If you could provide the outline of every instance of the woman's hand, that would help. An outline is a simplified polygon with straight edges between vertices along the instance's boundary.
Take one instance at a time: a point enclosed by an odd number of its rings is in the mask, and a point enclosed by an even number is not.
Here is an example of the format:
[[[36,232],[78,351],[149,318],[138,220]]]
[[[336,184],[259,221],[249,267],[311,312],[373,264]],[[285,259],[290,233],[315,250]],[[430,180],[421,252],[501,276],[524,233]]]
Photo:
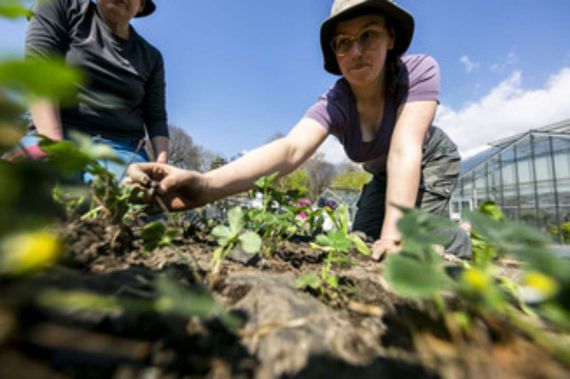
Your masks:
[[[174,211],[190,209],[204,205],[213,200],[210,198],[208,188],[203,174],[198,172],[180,169],[170,165],[155,163],[131,164],[127,171],[128,178],[125,183],[133,183],[148,187],[153,182],[157,183],[156,188],[158,194],[169,209]]]
[[[380,239],[375,241],[372,247],[372,256],[374,260],[380,261],[384,259],[388,254],[396,253],[400,251],[400,247],[397,241],[392,239]]]

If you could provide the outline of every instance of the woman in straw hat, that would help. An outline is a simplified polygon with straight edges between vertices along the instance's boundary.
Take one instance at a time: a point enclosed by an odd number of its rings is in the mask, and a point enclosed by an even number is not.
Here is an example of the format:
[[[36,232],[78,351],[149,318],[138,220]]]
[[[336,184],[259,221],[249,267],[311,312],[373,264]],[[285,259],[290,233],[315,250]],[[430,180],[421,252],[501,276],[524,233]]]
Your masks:
[[[288,174],[310,157],[331,133],[338,138],[350,159],[363,164],[365,169],[373,174],[373,180],[363,188],[353,228],[374,238],[373,255],[378,260],[386,253],[397,251],[400,235],[396,225],[401,213],[393,204],[411,207],[415,205],[430,212],[443,215],[458,179],[460,158],[455,145],[440,129],[431,126],[439,100],[439,69],[434,59],[425,55],[403,55],[411,43],[415,23],[411,15],[392,1],[384,0],[335,0],[329,18],[322,24],[320,37],[325,70],[342,77],[307,112],[286,137],[269,143],[222,167],[204,174],[182,170],[164,165],[134,165],[129,171],[132,180],[144,183],[151,179],[159,181],[159,189],[173,209],[184,209],[199,206],[223,197],[249,189],[257,178],[277,171],[282,175]],[[454,250],[461,246],[465,255],[464,243],[467,237],[463,235],[454,239]]]
[[[86,76],[85,83],[77,84],[77,101],[73,105],[59,107],[49,101],[36,101],[30,108],[33,124],[33,132],[21,141],[27,151],[13,150],[7,158],[15,159],[22,156],[43,157],[43,153],[37,145],[39,140],[35,133],[44,135],[54,140],[62,140],[73,129],[92,136],[95,141],[111,145],[125,161],[148,162],[149,158],[141,145],[146,131],[150,137],[157,162],[166,163],[169,145],[165,101],[164,67],[161,53],[137,33],[130,23],[133,18],[147,16],[154,12],[156,6],[152,0],[61,0],[39,1],[35,3],[26,38],[26,59],[42,60],[57,57],[65,59],[67,64],[80,68]],[[124,170],[124,166],[107,162],[109,170],[119,176]]]

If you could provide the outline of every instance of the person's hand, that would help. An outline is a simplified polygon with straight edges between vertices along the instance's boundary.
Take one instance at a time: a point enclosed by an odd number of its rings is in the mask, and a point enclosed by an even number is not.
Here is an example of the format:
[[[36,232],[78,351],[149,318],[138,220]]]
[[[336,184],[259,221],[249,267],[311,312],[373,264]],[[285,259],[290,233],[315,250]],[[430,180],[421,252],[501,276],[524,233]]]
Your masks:
[[[396,253],[400,251],[400,247],[397,241],[392,239],[380,239],[375,241],[372,247],[372,258],[378,261],[382,260],[389,254]]]
[[[34,145],[26,147],[18,147],[6,153],[2,156],[2,159],[12,162],[18,162],[22,161],[26,159],[31,159],[35,160],[47,158],[49,156],[37,145]]]
[[[138,184],[150,188],[152,183],[156,183],[156,190],[158,195],[170,210],[184,210],[201,206],[209,202],[209,192],[202,173],[180,169],[170,165],[155,163],[131,164],[127,171],[128,178],[124,182]]]

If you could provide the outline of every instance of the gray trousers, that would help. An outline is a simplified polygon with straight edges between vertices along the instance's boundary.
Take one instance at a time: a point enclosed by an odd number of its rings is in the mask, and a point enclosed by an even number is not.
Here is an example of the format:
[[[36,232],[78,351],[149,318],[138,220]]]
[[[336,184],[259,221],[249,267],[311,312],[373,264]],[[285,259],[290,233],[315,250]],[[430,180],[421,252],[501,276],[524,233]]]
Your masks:
[[[423,147],[421,174],[421,180],[416,203],[416,207],[436,215],[448,217],[448,207],[450,198],[458,182],[460,172],[459,168],[460,158],[456,145],[441,129],[431,126],[430,135]],[[372,239],[379,238],[384,218],[387,180],[386,173],[375,175],[371,181],[364,186],[358,204],[358,208],[353,225],[353,230],[363,232]],[[445,252],[463,258],[471,258],[471,243],[469,233],[459,227],[448,230],[452,237],[450,242],[445,247]]]

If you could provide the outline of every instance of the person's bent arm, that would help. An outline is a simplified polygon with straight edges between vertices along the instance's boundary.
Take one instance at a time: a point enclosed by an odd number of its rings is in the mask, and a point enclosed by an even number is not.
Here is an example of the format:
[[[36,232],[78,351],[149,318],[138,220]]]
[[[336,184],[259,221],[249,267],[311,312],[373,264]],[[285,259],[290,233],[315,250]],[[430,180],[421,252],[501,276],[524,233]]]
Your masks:
[[[40,99],[42,100],[37,100],[30,105],[30,111],[33,122],[39,134],[49,137],[50,139],[58,141],[63,139],[63,131],[61,123],[60,115],[58,106],[53,101],[46,99]]]
[[[149,185],[151,181],[157,182],[157,191],[171,210],[183,210],[201,206],[224,197],[251,189],[258,178],[278,172],[282,176],[291,172],[311,156],[328,135],[327,130],[316,121],[305,117],[293,128],[287,136],[265,145],[224,166],[204,174],[194,171],[189,171],[163,164],[151,163],[130,165],[128,171],[129,181],[145,185]]]
[[[303,118],[297,124],[286,136],[253,150],[242,157],[226,165],[205,174],[205,178],[212,192],[214,200],[251,189],[255,181],[261,177],[277,172],[282,176],[289,174],[309,158],[326,138],[328,134],[327,130],[316,121],[309,118]]]
[[[162,136],[157,136],[152,138],[151,137],[151,142],[153,149],[154,155],[157,163],[168,163],[169,138]]]
[[[434,118],[437,106],[436,101],[419,101],[404,105],[398,119],[391,141],[387,164],[387,186],[385,214],[380,240],[391,241],[397,241],[401,238],[396,223],[401,218],[401,213],[393,204],[412,208],[415,204],[420,183],[421,171],[422,149],[426,133]]]

